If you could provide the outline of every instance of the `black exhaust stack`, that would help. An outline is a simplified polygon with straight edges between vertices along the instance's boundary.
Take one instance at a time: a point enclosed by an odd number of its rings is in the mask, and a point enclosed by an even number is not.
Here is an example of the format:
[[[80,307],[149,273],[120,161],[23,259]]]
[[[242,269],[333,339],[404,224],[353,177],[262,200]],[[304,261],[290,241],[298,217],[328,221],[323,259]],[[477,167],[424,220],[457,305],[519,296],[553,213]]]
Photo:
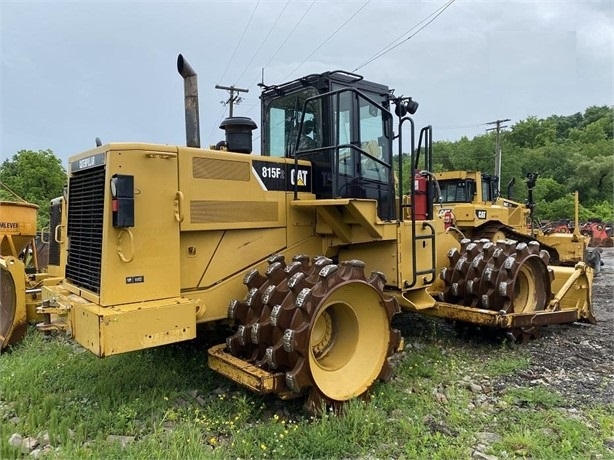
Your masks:
[[[198,92],[197,75],[190,65],[180,53],[177,59],[177,68],[179,73],[184,79],[185,118],[186,132],[186,146],[191,147],[200,148],[199,104],[198,99]]]

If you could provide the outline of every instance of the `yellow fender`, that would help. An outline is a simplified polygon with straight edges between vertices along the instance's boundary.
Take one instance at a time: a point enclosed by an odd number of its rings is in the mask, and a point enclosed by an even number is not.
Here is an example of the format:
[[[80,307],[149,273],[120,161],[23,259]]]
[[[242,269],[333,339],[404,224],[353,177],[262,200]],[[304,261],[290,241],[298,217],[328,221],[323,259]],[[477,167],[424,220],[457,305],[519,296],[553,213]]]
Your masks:
[[[18,259],[11,256],[0,257],[0,352],[8,346],[17,342],[24,336],[27,328],[27,315],[25,294],[26,288],[25,268],[23,263]]]

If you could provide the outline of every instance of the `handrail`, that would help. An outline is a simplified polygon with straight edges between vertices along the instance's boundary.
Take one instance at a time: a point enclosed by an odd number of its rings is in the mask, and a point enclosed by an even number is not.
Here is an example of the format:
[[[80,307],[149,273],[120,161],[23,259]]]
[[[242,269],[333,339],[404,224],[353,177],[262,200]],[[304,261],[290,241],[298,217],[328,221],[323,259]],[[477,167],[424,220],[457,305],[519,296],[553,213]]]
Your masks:
[[[403,203],[403,165],[402,156],[403,154],[402,149],[403,142],[402,129],[403,123],[408,122],[410,123],[410,156],[412,156],[415,149],[415,124],[412,118],[407,116],[400,118],[398,126],[398,138],[399,152],[398,156],[399,160],[399,221],[404,221],[403,209],[408,206]],[[410,187],[410,205],[413,210],[414,208],[414,198],[413,187]],[[413,159],[410,163],[410,173],[412,180],[415,174],[415,169],[413,166]],[[412,215],[412,221],[413,219],[413,213]]]
[[[431,274],[432,276],[431,280],[426,280],[425,283],[434,282],[436,268],[435,228],[427,222],[422,221],[422,229],[428,228],[432,231],[426,235],[416,236],[415,195],[415,189],[413,182],[418,166],[420,152],[422,148],[422,142],[424,138],[425,158],[425,163],[426,169],[430,172],[432,169],[432,129],[431,125],[421,128],[417,150],[415,144],[415,125],[412,118],[407,115],[399,119],[399,156],[399,220],[404,221],[403,209],[409,206],[403,202],[403,191],[402,172],[403,168],[402,155],[402,143],[403,139],[402,134],[402,126],[404,122],[409,122],[411,126],[410,135],[411,144],[410,161],[410,197],[412,238],[411,248],[412,268],[412,278],[411,282],[405,282],[404,287],[409,288],[413,287],[417,281],[418,275]],[[426,270],[417,270],[417,241],[426,239],[431,240],[431,268]],[[432,200],[427,199],[428,205],[427,217],[432,218]]]

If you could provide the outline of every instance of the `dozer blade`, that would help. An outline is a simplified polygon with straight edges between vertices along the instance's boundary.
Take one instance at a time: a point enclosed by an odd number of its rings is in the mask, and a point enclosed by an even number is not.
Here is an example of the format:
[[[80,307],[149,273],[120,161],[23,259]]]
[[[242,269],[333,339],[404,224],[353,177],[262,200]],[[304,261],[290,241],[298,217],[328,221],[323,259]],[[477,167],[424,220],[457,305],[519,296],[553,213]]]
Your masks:
[[[570,311],[576,312],[576,320],[595,324],[596,321],[593,315],[591,301],[593,277],[594,272],[589,266],[582,262],[573,267],[566,267],[552,266],[548,267],[554,272],[554,278],[552,282],[552,288],[554,296],[549,305],[549,310]]]
[[[0,257],[0,352],[10,345],[16,343],[24,336],[27,326],[27,318],[25,292],[25,268],[23,264],[19,259],[10,256],[5,258]]]

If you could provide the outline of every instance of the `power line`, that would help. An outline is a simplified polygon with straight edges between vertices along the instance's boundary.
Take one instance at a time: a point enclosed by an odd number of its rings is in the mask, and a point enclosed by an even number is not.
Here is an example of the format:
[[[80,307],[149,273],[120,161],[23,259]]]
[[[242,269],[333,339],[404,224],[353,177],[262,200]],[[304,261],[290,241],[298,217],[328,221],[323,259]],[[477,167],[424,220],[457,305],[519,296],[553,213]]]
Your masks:
[[[447,9],[456,0],[450,0],[411,28],[374,56],[361,64],[354,71],[358,70],[392,50],[411,38],[425,28]],[[305,58],[305,59],[283,79],[285,81],[295,72],[311,57],[321,48],[371,2],[371,0],[367,0],[359,9],[342,24]],[[310,5],[289,34],[269,60],[265,66],[268,66],[287,41],[294,31],[302,21],[315,2],[314,0]],[[396,43],[405,35],[418,27],[424,23],[426,23],[414,33],[400,42]],[[253,86],[257,78],[249,86]]]
[[[300,64],[283,79],[285,81],[295,72],[310,58],[321,48],[335,35],[346,25],[361,11],[371,2],[371,0],[367,0],[360,8],[341,25],[330,35],[317,47],[313,50],[311,54],[306,57]]]
[[[377,54],[359,66],[354,71],[358,70],[399,46],[413,37],[430,24],[448,8],[456,0],[451,0],[436,10],[407,31]],[[310,58],[343,28],[372,1],[368,0],[319,45],[294,69],[282,80],[285,81],[293,74]],[[267,63],[267,66],[281,49],[286,42],[314,4],[314,0],[289,34]],[[425,23],[414,33],[400,42],[395,43],[408,33]],[[255,106],[247,112],[248,113],[252,112]],[[250,87],[254,85],[251,83]]]
[[[437,125],[437,123],[432,123],[433,127],[438,130],[445,130],[460,129],[475,128],[480,127],[485,125],[487,123],[464,124],[466,125]]]
[[[313,0],[312,2],[292,29],[274,53],[267,62],[264,67],[266,68],[273,60],[289,39],[301,23],[307,14],[314,5],[316,0]],[[250,87],[254,85],[257,81],[258,77],[250,84]]]
[[[252,55],[251,59],[244,69],[240,76],[238,77],[237,82],[239,82],[260,51],[272,32],[276,26],[279,20],[288,6],[291,0],[287,0],[285,5],[279,14],[276,19],[256,51]]]
[[[258,0],[255,7],[254,8],[249,19],[248,23],[244,29],[242,34],[230,58],[222,75],[218,81],[222,81],[225,76],[228,69],[231,63],[234,58],[239,47],[253,19],[255,13],[259,5],[260,1],[261,0]]]
[[[292,36],[293,36],[294,32],[303,21],[303,20],[307,14],[315,4],[317,0],[313,0],[299,19],[294,26],[286,36],[279,46],[272,55],[267,62],[264,67],[267,67],[273,60]],[[255,103],[246,113],[246,115],[254,111],[255,107],[260,107],[260,103]],[[225,105],[220,114],[219,119],[220,123],[224,117],[226,111],[226,107]],[[245,35],[245,30],[242,36],[233,53],[233,57],[234,56],[240,44],[243,39],[243,35]],[[255,12],[258,5],[256,5],[248,23],[246,27],[247,28],[251,22]],[[258,80],[257,76],[252,83],[250,83],[249,87],[253,87]],[[211,137],[215,128],[215,124],[211,129],[211,131],[208,136]],[[231,59],[224,70],[224,75],[225,75],[229,65],[232,58]],[[282,13],[287,8],[283,7]],[[277,18],[281,17],[281,12]],[[266,40],[266,37],[263,42],[263,44]],[[257,139],[261,136],[259,136],[254,139]],[[288,0],[287,6],[290,0]],[[260,0],[257,1],[260,3]],[[370,0],[366,3],[369,3]],[[274,22],[277,23],[277,20]]]
[[[265,69],[271,63],[276,56],[296,30],[312,7],[314,6],[316,0],[313,0],[309,6],[302,15],[292,29],[287,35],[280,45],[267,62],[264,67]],[[252,82],[249,86],[250,88],[254,86],[258,80],[260,76],[259,74]],[[254,110],[255,106],[250,110],[246,112],[246,115],[250,113]]]
[[[213,135],[213,133],[216,127],[219,127],[219,125],[223,119],[225,114],[227,105],[225,103],[222,108],[222,110],[219,116],[218,117],[219,121],[216,124],[212,125],[211,129],[209,133],[208,139],[211,139]]]
[[[366,61],[361,64],[352,71],[354,72],[371,63],[377,59],[391,51],[412,38],[434,21],[439,16],[450,6],[454,3],[455,0],[450,0],[450,1],[419,22],[403,34]],[[426,23],[411,35],[399,42],[398,41],[405,35],[418,27],[418,26],[426,21]]]

